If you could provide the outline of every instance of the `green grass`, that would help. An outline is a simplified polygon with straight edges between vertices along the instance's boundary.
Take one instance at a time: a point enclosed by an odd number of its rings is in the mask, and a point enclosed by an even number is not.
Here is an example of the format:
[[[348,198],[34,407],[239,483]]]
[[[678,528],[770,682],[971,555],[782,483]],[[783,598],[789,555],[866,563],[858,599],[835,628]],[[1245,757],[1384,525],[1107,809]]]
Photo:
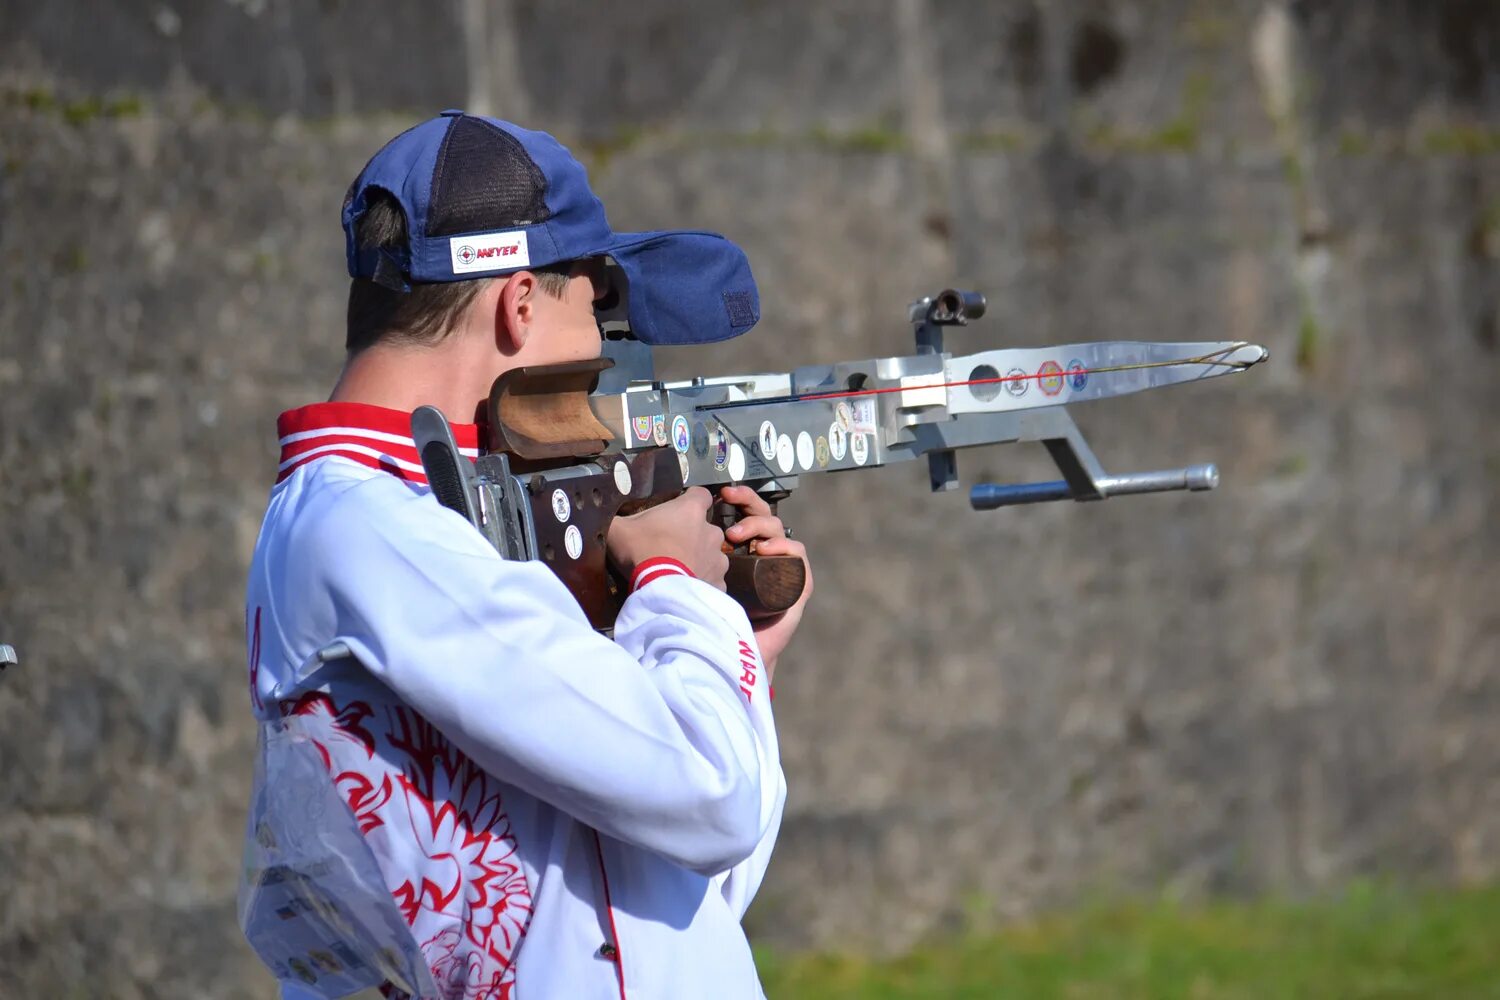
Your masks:
[[[956,941],[936,943],[899,958],[877,959],[827,955],[778,956],[761,951],[758,961],[769,1000],[939,998],[974,1000],[993,998],[1180,998],[1184,1000],[1243,1000],[1269,998],[1500,998],[1500,888],[1421,892],[1361,884],[1336,897],[1301,903],[1274,901],[1188,905],[1154,902],[1092,906]]]

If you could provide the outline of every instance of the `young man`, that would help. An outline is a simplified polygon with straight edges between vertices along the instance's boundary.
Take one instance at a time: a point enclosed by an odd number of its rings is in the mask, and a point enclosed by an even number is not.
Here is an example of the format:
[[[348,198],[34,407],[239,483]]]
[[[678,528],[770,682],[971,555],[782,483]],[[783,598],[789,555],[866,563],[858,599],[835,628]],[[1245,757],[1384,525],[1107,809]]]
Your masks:
[[[594,358],[602,349],[593,310],[608,255],[625,275],[633,332],[648,343],[692,343],[738,335],[758,319],[755,286],[741,250],[711,233],[613,234],[579,164],[549,135],[448,111],[392,139],[353,182],[343,212],[351,276],[347,363],[330,399],[280,416],[281,465],[252,563],[246,603],[251,692],[264,743],[250,819],[252,856],[308,845],[341,863],[255,868],[251,904],[275,889],[286,904],[244,916],[246,932],[291,996],[332,995],[335,971],[380,970],[387,994],[461,998],[754,998],[762,995],[739,919],[763,879],[785,797],[770,697],[771,676],[812,591],[781,618],[754,629],[723,589],[725,537],[769,555],[806,553],[750,488],[721,491],[746,516],[726,533],[707,522],[710,495],[702,488],[611,526],[607,548],[631,587],[610,641],[592,630],[571,595],[544,565],[502,561],[473,527],[430,497],[408,426],[413,407],[438,406],[469,456],[484,445],[475,414],[497,375],[513,367]],[[295,748],[315,750],[317,780],[338,793],[334,809],[319,809],[317,787],[293,783]],[[332,944],[312,928],[362,926]],[[377,884],[373,894],[348,891],[349,871]]]

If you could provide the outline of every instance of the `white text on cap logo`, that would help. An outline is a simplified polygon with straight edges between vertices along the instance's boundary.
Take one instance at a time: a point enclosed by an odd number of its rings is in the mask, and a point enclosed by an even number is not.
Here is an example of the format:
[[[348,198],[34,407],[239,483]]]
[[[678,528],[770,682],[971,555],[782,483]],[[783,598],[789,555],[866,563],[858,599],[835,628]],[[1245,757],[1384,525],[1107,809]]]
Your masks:
[[[526,268],[530,266],[527,234],[524,230],[499,233],[452,237],[450,243],[453,273],[458,274],[489,271]]]

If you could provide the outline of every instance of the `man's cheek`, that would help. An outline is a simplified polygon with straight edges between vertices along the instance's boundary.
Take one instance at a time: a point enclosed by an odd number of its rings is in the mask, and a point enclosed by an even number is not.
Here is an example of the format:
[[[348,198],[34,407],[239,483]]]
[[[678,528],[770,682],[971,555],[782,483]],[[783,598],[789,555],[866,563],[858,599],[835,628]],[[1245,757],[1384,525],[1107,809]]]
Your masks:
[[[577,346],[577,353],[580,360],[590,360],[602,356],[603,340],[597,327],[591,323],[585,328],[581,328],[574,342]]]

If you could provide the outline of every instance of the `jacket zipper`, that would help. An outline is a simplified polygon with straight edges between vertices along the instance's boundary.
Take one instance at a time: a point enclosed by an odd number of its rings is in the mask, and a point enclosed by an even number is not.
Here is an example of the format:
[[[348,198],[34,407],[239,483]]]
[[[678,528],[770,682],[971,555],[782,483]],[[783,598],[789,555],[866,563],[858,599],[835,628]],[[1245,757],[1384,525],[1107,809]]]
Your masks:
[[[615,965],[619,987],[620,1000],[628,1000],[626,992],[623,970],[623,964],[619,948],[620,940],[614,916],[609,884],[599,835],[596,829],[593,834],[607,914],[610,934],[612,941],[605,942],[599,950],[599,955],[610,961]]]

